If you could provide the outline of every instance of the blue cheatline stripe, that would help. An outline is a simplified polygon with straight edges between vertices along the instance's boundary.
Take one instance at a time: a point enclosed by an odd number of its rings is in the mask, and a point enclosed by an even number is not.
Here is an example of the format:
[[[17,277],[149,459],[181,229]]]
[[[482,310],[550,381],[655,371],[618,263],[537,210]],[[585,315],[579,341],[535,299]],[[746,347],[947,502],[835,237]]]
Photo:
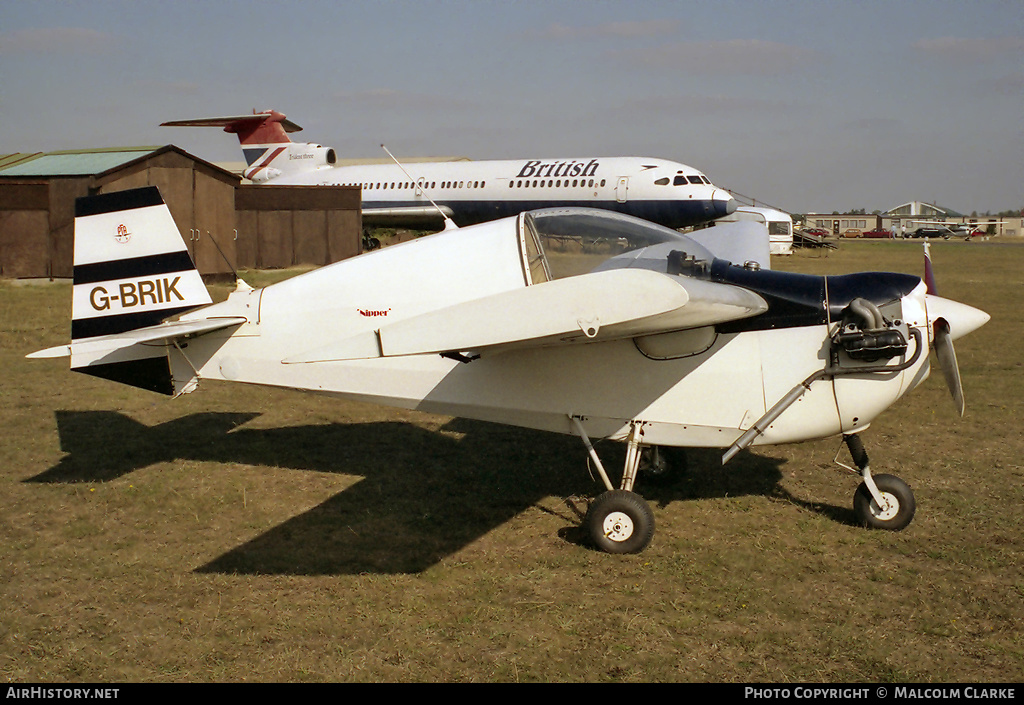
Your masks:
[[[547,199],[495,200],[462,200],[441,196],[434,199],[439,206],[451,208],[453,214],[452,219],[461,226],[479,223],[516,215],[523,211],[560,207],[565,208],[579,207],[608,210],[644,219],[669,228],[681,228],[705,221],[723,214],[716,212],[715,201],[698,199],[685,201],[651,200],[635,200],[621,202],[605,199],[560,200],[553,197]],[[429,204],[422,201],[405,200],[397,201],[373,200],[374,192],[364,191],[362,206],[364,210],[410,207],[420,208]],[[371,213],[364,213],[364,221],[381,222],[399,215],[383,216]]]
[[[73,284],[86,284],[120,279],[141,278],[155,275],[194,270],[195,266],[186,250],[181,251],[101,262],[73,266]]]
[[[142,188],[78,198],[75,207],[75,217],[83,217],[118,211],[161,205],[164,203],[157,187],[150,186]]]
[[[183,306],[142,312],[78,319],[72,320],[72,328],[71,337],[73,341],[103,335],[112,335],[145,327],[159,324],[165,319],[182,312],[195,308],[195,306]]]

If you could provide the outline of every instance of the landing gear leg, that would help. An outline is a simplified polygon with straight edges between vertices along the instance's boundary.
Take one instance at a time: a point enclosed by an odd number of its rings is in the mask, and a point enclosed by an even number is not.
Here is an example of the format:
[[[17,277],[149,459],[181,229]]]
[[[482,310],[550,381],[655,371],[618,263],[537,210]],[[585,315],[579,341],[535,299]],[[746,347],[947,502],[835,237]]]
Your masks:
[[[627,452],[620,489],[614,489],[578,417],[570,417],[577,432],[587,448],[607,490],[592,502],[584,519],[584,525],[594,544],[602,551],[618,554],[640,552],[650,543],[654,532],[654,516],[649,506],[633,489],[641,459],[640,422],[632,422],[627,445]]]
[[[372,236],[369,231],[364,229],[362,237],[362,247],[363,251],[371,251],[380,248],[381,244],[380,240],[377,238]]]
[[[860,437],[856,434],[844,435],[844,440],[863,479],[854,496],[853,507],[858,520],[866,527],[896,531],[901,530],[910,524],[916,510],[916,504],[910,487],[898,477],[886,474],[872,476],[867,455]]]

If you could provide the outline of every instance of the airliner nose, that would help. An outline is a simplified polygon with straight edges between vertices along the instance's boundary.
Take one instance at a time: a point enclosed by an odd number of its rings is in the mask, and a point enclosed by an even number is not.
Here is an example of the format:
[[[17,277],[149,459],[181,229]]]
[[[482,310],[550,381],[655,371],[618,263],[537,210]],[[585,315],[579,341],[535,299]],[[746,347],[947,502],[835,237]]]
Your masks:
[[[941,319],[948,323],[950,339],[955,340],[974,331],[989,321],[991,317],[986,312],[968,305],[933,295],[929,294],[925,296],[925,301],[928,319],[932,326]]]
[[[729,192],[721,189],[715,189],[712,194],[712,200],[715,217],[720,217],[731,214],[736,211],[738,205],[736,201]]]

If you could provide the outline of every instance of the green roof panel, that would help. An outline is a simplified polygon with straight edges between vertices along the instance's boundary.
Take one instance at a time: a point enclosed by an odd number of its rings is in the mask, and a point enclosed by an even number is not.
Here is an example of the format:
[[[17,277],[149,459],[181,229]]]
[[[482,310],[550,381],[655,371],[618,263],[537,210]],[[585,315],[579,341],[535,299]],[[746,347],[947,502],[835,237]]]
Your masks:
[[[0,162],[0,176],[11,177],[89,176],[103,173],[143,157],[155,151],[161,147],[138,147],[100,150],[52,152],[45,153],[27,161],[20,161],[5,168]]]

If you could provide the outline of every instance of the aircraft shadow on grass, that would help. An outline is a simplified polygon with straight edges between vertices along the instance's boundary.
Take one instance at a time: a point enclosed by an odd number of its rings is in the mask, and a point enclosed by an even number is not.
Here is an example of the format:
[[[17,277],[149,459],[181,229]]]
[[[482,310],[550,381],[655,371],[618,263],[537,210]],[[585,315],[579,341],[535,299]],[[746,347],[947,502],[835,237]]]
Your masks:
[[[363,476],[361,480],[325,501],[197,568],[198,572],[305,575],[421,572],[548,497],[567,497],[600,490],[588,477],[582,446],[577,438],[461,419],[452,421],[439,433],[407,422],[339,423],[277,428],[239,428],[259,413],[209,412],[189,415],[150,428],[116,411],[57,411],[56,416],[61,449],[68,454],[53,467],[26,481],[46,483],[107,482],[153,464],[178,460],[243,464]],[[640,482],[639,490],[654,504],[729,496],[762,495],[796,504],[844,523],[855,523],[850,509],[796,499],[780,486],[782,459],[744,452],[722,469],[718,450],[689,450],[689,469],[668,486]],[[566,501],[561,537],[569,543],[584,544],[587,540],[579,525],[585,502]],[[621,468],[622,444],[606,443],[598,447],[608,470]]]

